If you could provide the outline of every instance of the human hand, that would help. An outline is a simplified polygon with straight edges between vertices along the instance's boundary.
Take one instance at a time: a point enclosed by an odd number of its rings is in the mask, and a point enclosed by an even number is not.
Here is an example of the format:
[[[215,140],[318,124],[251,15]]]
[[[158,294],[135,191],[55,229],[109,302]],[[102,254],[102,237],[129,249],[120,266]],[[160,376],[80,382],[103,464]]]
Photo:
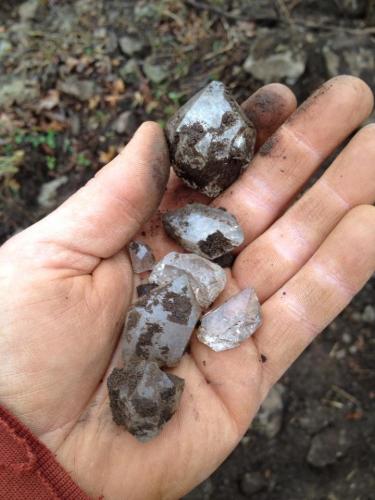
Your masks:
[[[373,106],[372,95],[366,84],[352,77],[339,77],[328,82],[294,114],[295,98],[281,84],[264,87],[243,105],[258,127],[260,150],[249,170],[212,204],[226,208],[238,217],[247,239],[233,266],[222,300],[248,285],[254,286],[263,304],[264,324],[255,335],[238,348],[217,354],[193,338],[190,351],[173,372],[187,380],[179,410],[158,437],[143,445],[112,422],[106,387],[107,376],[120,358],[117,345],[125,312],[132,299],[137,278],[133,274],[124,246],[140,232],[159,258],[176,247],[163,232],[157,215],[147,224],[163,196],[162,211],[203,197],[187,189],[173,175],[164,194],[169,173],[166,145],[158,125],[145,123],[122,153],[85,186],[48,217],[8,241],[0,250],[0,400],[56,454],[58,460],[89,495],[109,499],[177,499],[209,475],[239,442],[270,388],[323,328],[344,308],[375,270],[375,208],[369,205],[375,201],[375,125],[360,130],[320,179],[296,202],[296,197],[307,180],[329,154],[367,118]]]

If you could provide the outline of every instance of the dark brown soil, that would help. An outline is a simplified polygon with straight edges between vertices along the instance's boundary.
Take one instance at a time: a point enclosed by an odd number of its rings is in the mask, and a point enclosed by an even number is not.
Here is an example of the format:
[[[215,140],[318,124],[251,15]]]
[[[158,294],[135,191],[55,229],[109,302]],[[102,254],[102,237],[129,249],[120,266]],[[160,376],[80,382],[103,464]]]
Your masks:
[[[212,258],[219,254],[224,254],[228,252],[228,249],[232,248],[231,242],[219,231],[218,231],[209,235],[205,240],[201,240],[198,244],[201,251],[210,258]]]
[[[147,294],[155,288],[159,286],[158,285],[154,283],[147,283],[139,285],[138,285],[136,290],[137,292],[137,296],[140,297],[147,295]]]
[[[176,294],[175,292],[168,292],[163,299],[162,303],[164,310],[170,313],[166,318],[170,321],[179,324],[184,325],[188,323],[192,308],[192,304],[190,299],[185,295]]]
[[[232,254],[230,253],[228,253],[214,260],[214,262],[224,268],[228,268],[233,266],[235,260],[235,256]]]
[[[114,422],[118,425],[124,425],[124,419],[123,412],[120,405],[118,400],[119,398],[120,387],[127,381],[128,377],[128,373],[123,369],[115,368],[110,375],[107,380],[108,392],[109,390],[110,405]]]
[[[141,359],[148,359],[149,354],[148,353],[149,349],[152,345],[154,336],[162,331],[162,327],[157,323],[146,323],[146,330],[143,334],[139,336],[139,339],[136,346],[136,355]]]

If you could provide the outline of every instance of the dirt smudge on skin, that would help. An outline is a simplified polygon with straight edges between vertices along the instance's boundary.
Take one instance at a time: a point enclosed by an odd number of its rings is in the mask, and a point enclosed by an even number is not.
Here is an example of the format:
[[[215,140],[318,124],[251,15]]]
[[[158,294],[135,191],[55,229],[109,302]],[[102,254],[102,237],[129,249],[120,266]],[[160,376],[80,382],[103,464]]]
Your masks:
[[[242,108],[245,114],[253,123],[258,131],[263,130],[274,129],[275,123],[279,123],[285,112],[285,101],[281,95],[271,90],[267,91],[262,90],[256,93],[245,101],[242,105]]]
[[[259,155],[263,157],[270,156],[275,147],[279,142],[279,138],[277,134],[274,134],[263,144],[259,150]]]
[[[335,84],[331,81],[323,84],[306,100],[298,107],[294,113],[290,116],[286,122],[289,125],[293,123],[301,114],[301,113],[305,113],[312,108],[318,104],[319,104],[321,97],[325,95]]]
[[[169,177],[170,171],[170,166],[169,151],[167,141],[164,134],[161,129],[152,147],[153,152],[152,157],[150,163],[150,170],[153,182],[156,189],[157,195],[161,197],[164,193],[166,188]]]

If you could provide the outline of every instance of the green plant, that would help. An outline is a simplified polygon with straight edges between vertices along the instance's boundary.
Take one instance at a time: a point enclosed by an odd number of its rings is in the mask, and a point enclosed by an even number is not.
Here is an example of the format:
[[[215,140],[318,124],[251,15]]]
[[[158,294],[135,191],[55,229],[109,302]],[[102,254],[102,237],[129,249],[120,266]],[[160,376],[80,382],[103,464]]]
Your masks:
[[[91,165],[91,161],[86,157],[84,153],[79,153],[77,156],[77,165],[80,166],[84,167],[88,167]]]
[[[46,155],[47,168],[50,170],[54,170],[56,167],[57,161],[55,157],[53,156],[48,155],[47,157]]]
[[[51,149],[56,149],[57,145],[56,136],[57,138],[56,131],[50,130],[45,133],[36,133],[26,134],[22,131],[15,134],[14,141],[17,145],[27,145],[25,144],[31,145],[35,149],[42,145],[47,145]]]
[[[5,177],[10,177],[18,173],[20,165],[21,165],[24,159],[24,151],[19,150],[10,155],[4,156],[0,156],[0,178]]]

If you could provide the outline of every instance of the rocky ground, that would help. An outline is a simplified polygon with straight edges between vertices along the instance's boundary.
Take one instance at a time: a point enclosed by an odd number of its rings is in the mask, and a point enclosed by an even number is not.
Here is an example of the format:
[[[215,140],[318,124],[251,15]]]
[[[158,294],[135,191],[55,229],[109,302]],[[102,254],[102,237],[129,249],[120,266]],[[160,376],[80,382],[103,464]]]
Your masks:
[[[375,2],[371,0],[263,0],[251,2],[247,0],[156,0],[152,2],[137,0],[30,0],[26,2],[2,0],[0,4],[0,241],[46,214],[114,156],[144,119],[151,118],[163,123],[186,98],[214,77],[226,81],[240,101],[262,84],[272,81],[283,81],[292,87],[300,101],[328,77],[344,72],[363,77],[375,90]],[[375,282],[374,278],[346,310],[299,360],[278,385],[255,424],[232,455],[212,477],[186,498],[192,499],[238,499],[256,497],[260,500],[369,500],[374,498],[375,484],[375,305]]]

